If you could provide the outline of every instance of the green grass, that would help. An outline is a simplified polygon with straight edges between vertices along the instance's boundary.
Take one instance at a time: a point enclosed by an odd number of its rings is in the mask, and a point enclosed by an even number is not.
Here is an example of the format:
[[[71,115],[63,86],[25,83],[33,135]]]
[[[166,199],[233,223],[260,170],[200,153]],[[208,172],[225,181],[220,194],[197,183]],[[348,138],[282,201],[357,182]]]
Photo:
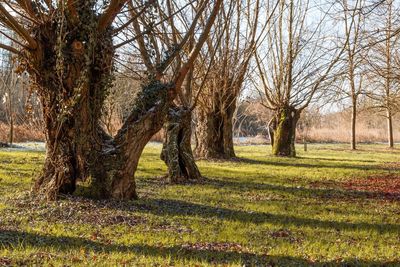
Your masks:
[[[211,265],[244,266],[341,266],[400,265],[400,196],[396,195],[398,200],[388,199],[388,194],[348,190],[341,185],[353,179],[400,174],[396,166],[388,163],[400,161],[400,150],[388,150],[382,145],[362,145],[357,152],[348,151],[345,145],[310,145],[308,153],[298,150],[299,158],[293,159],[271,157],[267,146],[249,146],[237,147],[237,154],[243,160],[239,162],[199,162],[199,166],[206,179],[200,183],[184,185],[169,185],[164,183],[161,177],[167,169],[159,159],[160,145],[148,145],[140,162],[137,174],[139,201],[126,202],[89,200],[78,197],[69,197],[54,203],[42,203],[31,200],[28,194],[33,178],[39,173],[45,153],[33,152],[14,152],[0,151],[0,265],[111,266],[117,265],[138,266],[206,266]]]

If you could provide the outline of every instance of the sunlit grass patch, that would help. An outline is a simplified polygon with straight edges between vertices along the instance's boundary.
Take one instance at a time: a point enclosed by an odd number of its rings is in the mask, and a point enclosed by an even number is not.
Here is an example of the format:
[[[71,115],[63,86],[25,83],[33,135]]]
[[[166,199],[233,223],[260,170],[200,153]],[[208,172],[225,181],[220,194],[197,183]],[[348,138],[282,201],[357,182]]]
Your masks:
[[[202,182],[192,184],[168,185],[162,180],[167,168],[159,158],[160,144],[150,144],[145,150],[136,175],[140,200],[127,202],[90,200],[75,196],[64,198],[54,203],[43,203],[34,201],[27,195],[33,178],[40,172],[45,153],[33,152],[12,152],[0,151],[0,193],[4,196],[0,200],[0,265],[78,265],[101,266],[119,265],[204,266],[225,265],[236,266],[251,265],[305,266],[314,265],[325,266],[348,265],[352,266],[389,265],[400,265],[400,202],[395,199],[374,198],[369,194],[370,188],[357,184],[353,187],[342,186],[355,181],[364,181],[374,177],[399,177],[400,150],[387,150],[384,145],[363,145],[358,152],[348,151],[346,145],[309,145],[309,152],[304,152],[298,147],[298,158],[291,159],[271,157],[269,146],[250,146],[236,147],[239,160],[212,162],[199,160],[198,164],[205,178]]]

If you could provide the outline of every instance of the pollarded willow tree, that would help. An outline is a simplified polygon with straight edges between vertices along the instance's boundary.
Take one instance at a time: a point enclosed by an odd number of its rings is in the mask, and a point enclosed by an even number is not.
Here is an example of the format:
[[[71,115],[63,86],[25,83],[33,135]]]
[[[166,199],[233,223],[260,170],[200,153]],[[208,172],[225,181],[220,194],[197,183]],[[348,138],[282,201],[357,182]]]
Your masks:
[[[202,86],[196,110],[196,129],[195,136],[196,140],[195,155],[200,158],[213,159],[230,159],[235,157],[233,141],[233,118],[236,111],[238,98],[247,76],[251,60],[254,55],[256,48],[263,36],[265,29],[265,17],[261,17],[262,12],[270,12],[270,5],[262,5],[261,1],[232,1],[224,6],[222,15],[215,25],[215,29],[220,35],[223,38],[217,47],[210,36],[206,46],[213,56],[207,60],[211,62],[197,71],[208,78]]]
[[[155,9],[152,17],[141,16],[133,24],[132,31],[134,36],[137,36],[137,46],[139,49],[139,54],[144,63],[147,75],[155,76],[164,76],[167,80],[184,70],[186,77],[180,76],[176,83],[176,91],[177,99],[170,104],[166,112],[165,131],[165,139],[161,155],[161,159],[165,162],[168,167],[168,180],[173,183],[183,182],[189,180],[199,180],[201,176],[194,159],[191,147],[191,126],[193,106],[191,102],[192,98],[193,69],[196,62],[192,52],[195,51],[196,55],[200,52],[200,46],[195,47],[196,41],[196,34],[193,20],[199,20],[204,27],[209,30],[219,13],[219,9],[210,9],[201,2],[193,2],[188,4],[193,8],[187,12],[178,12],[182,8],[177,2],[170,0],[165,0],[166,7],[164,10],[158,3],[154,3]],[[163,56],[171,46],[176,50],[171,52],[176,54],[174,63],[167,67],[163,61]],[[140,25],[152,25],[149,32],[142,34]],[[208,37],[207,35],[202,35],[197,42],[205,42]],[[157,23],[154,19],[154,12],[157,18],[161,18],[161,22]],[[190,65],[185,62],[187,58],[191,58]],[[130,13],[132,17],[137,16],[132,12]],[[182,48],[181,43],[188,44]],[[165,74],[160,75],[161,68]],[[212,18],[207,21],[206,17]],[[131,52],[135,53],[135,48]]]
[[[296,127],[302,111],[332,82],[332,73],[344,50],[337,42],[336,37],[327,29],[326,24],[327,13],[319,10],[313,1],[288,0],[279,1],[279,9],[273,16],[267,38],[257,52],[256,60],[259,71],[263,98],[265,107],[273,111],[274,115],[268,125],[273,153],[278,156],[296,156],[295,147]]]
[[[1,43],[0,47],[16,54],[20,63],[19,70],[26,71],[30,74],[33,90],[37,91],[43,106],[47,152],[42,175],[37,180],[34,187],[35,193],[48,199],[54,199],[61,193],[74,193],[77,180],[90,181],[91,193],[97,197],[125,199],[137,198],[134,177],[140,155],[152,135],[161,129],[168,110],[190,67],[197,56],[213,22],[213,17],[207,22],[181,68],[168,78],[164,80],[164,74],[180,52],[186,46],[189,36],[193,36],[198,24],[198,17],[191,22],[190,29],[178,46],[171,47],[154,73],[149,73],[142,85],[131,113],[115,137],[108,136],[99,124],[105,99],[109,91],[113,78],[115,46],[114,41],[117,36],[146,12],[155,2],[151,1],[138,5],[132,2],[127,8],[127,0],[96,1],[92,0],[70,0],[52,1],[10,0],[0,4],[0,21],[3,26],[13,31],[18,35],[17,39],[7,35],[18,47]],[[118,14],[132,12],[136,15],[121,20],[120,26],[113,28],[113,23]],[[199,1],[199,14],[210,4],[207,0]],[[213,13],[218,11],[222,0],[213,3]],[[141,42],[136,35],[131,41],[128,37],[121,45],[133,41]],[[148,29],[148,25],[140,25],[141,29]]]
[[[197,43],[204,43],[207,39],[209,34],[203,34],[197,37],[198,33],[192,21],[196,19],[209,32],[215,19],[219,16],[219,9],[210,7],[203,2],[194,2],[184,5],[193,7],[185,12],[180,12],[182,8],[179,3],[171,0],[165,0],[166,8],[162,8],[158,3],[154,4],[155,8],[152,15],[148,17],[144,16],[139,17],[132,25],[131,31],[137,40],[139,55],[143,60],[145,66],[146,74],[154,77],[163,76],[166,80],[175,79],[176,97],[166,109],[165,136],[161,157],[168,167],[168,182],[177,183],[192,180],[199,180],[201,176],[194,159],[191,146],[191,133],[192,111],[194,107],[192,84],[194,82],[193,71],[196,61],[194,55],[199,55],[201,46]],[[165,64],[163,57],[171,52],[176,55],[173,64]],[[140,25],[152,25],[147,33],[141,34]],[[159,18],[162,22],[157,22],[153,18]],[[217,1],[216,4],[220,5],[223,1]],[[130,51],[135,54],[135,47]],[[131,12],[132,17],[137,15]],[[174,50],[168,51],[171,46]],[[181,44],[187,44],[184,48]],[[161,69],[164,73],[159,73]],[[175,78],[176,74],[180,74]]]

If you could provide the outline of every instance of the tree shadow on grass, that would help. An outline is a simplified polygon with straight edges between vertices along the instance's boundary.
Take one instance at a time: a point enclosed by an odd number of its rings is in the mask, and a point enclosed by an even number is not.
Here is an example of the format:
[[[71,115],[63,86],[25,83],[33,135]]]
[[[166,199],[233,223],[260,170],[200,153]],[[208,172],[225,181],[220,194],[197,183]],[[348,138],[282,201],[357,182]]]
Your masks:
[[[250,264],[259,264],[266,263],[267,260],[265,256],[253,254],[255,253],[228,251],[222,251],[210,249],[191,249],[184,246],[173,246],[169,247],[163,246],[155,246],[144,244],[122,245],[96,241],[78,237],[55,236],[32,233],[6,230],[8,231],[0,231],[0,247],[6,247],[10,248],[21,247],[54,248],[59,251],[64,251],[68,252],[74,249],[79,250],[83,248],[92,251],[100,253],[128,253],[130,252],[146,256],[165,257],[172,257],[172,259],[190,259],[209,262],[209,263],[220,264],[236,262],[244,262]]]
[[[275,184],[251,182],[236,182],[232,180],[222,179],[212,179],[204,178],[202,183],[217,189],[229,189],[239,191],[268,191],[286,193],[301,197],[306,197],[319,198],[331,200],[342,200],[348,201],[372,199],[379,200],[400,201],[400,193],[392,192],[393,193],[387,192],[355,190],[343,189],[340,183],[333,181],[329,181],[321,182],[321,185],[332,187],[333,188],[295,186],[286,186]]]
[[[336,231],[352,231],[356,230],[375,231],[379,233],[394,233],[398,234],[400,231],[400,225],[396,224],[380,224],[364,222],[355,222],[357,223],[325,220],[292,216],[292,215],[275,214],[264,212],[260,212],[236,210],[205,205],[170,199],[149,199],[137,204],[145,212],[160,216],[195,216],[207,219],[215,218],[221,220],[237,221],[241,222],[259,224],[268,223],[281,225],[285,225],[285,227],[291,227],[295,226],[326,229]]]
[[[236,161],[239,163],[251,164],[260,165],[264,165],[276,167],[291,167],[312,168],[310,169],[317,168],[321,168],[321,169],[325,168],[342,169],[361,170],[365,171],[366,170],[389,171],[393,171],[393,168],[387,167],[380,165],[362,165],[342,164],[344,163],[339,164],[333,163],[332,165],[328,164],[317,164],[305,163],[297,162],[294,158],[294,160],[290,162],[270,161],[256,160],[245,158],[240,158]],[[303,158],[296,158],[299,159],[305,159]],[[310,158],[304,158],[307,159],[312,159]],[[342,162],[346,162],[345,160]]]
[[[80,251],[83,249],[97,253],[132,253],[147,256],[169,258],[173,261],[182,260],[191,260],[203,262],[207,262],[211,264],[225,264],[240,263],[244,266],[341,266],[358,266],[363,265],[374,266],[396,266],[400,261],[394,262],[361,261],[357,259],[342,259],[339,261],[321,262],[312,262],[299,257],[258,255],[254,253],[230,251],[224,251],[209,249],[191,249],[177,245],[168,247],[166,246],[155,246],[144,244],[125,245],[109,244],[78,237],[55,236],[17,231],[6,230],[0,232],[0,248],[15,249],[15,248],[22,249],[26,247],[32,247],[40,249],[52,248],[58,251],[62,251],[71,253],[74,249]],[[31,258],[26,259],[25,264],[32,264],[43,263],[44,258]],[[11,265],[19,263],[10,261]]]
[[[298,157],[299,159],[314,160],[328,161],[339,162],[359,162],[370,163],[374,163],[377,161],[373,160],[366,160],[356,159],[358,160],[344,158],[342,159],[338,158],[334,158],[316,157],[312,157],[300,156]]]

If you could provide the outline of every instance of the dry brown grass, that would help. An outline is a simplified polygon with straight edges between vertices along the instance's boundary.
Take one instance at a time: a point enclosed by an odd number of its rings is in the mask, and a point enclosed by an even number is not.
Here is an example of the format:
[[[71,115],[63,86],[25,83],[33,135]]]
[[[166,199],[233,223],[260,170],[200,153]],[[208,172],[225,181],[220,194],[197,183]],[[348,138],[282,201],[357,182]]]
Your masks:
[[[307,136],[307,140],[310,142],[327,143],[336,142],[343,143],[350,142],[351,135],[350,130],[343,127],[337,128],[313,128],[308,131]],[[375,129],[367,128],[362,126],[358,127],[356,137],[357,135],[357,142],[364,143],[372,143],[387,142],[387,134],[386,129]],[[394,135],[395,142],[400,142],[400,137],[399,132],[395,130]],[[298,139],[303,140],[302,135],[300,134]]]
[[[14,128],[14,142],[27,142],[29,141],[34,142],[38,142],[43,141],[46,139],[42,130],[35,127],[30,126],[30,125],[25,124],[23,125],[16,125]],[[6,143],[9,141],[9,129],[10,129],[9,125],[2,123],[0,123],[0,141]]]
[[[327,125],[322,125],[322,127],[312,127],[305,133],[299,131],[298,136],[299,141],[303,140],[304,134],[306,135],[308,142],[329,143],[345,143],[350,142],[351,138],[351,131],[350,124],[346,123],[336,123],[336,125],[329,126]],[[379,125],[379,128],[374,125],[370,126],[369,127],[367,123],[361,122],[357,125],[356,132],[356,138],[357,142],[362,143],[376,143],[387,142],[388,138],[387,130],[385,124]],[[395,142],[400,142],[400,130],[395,120],[393,129],[394,139]]]

